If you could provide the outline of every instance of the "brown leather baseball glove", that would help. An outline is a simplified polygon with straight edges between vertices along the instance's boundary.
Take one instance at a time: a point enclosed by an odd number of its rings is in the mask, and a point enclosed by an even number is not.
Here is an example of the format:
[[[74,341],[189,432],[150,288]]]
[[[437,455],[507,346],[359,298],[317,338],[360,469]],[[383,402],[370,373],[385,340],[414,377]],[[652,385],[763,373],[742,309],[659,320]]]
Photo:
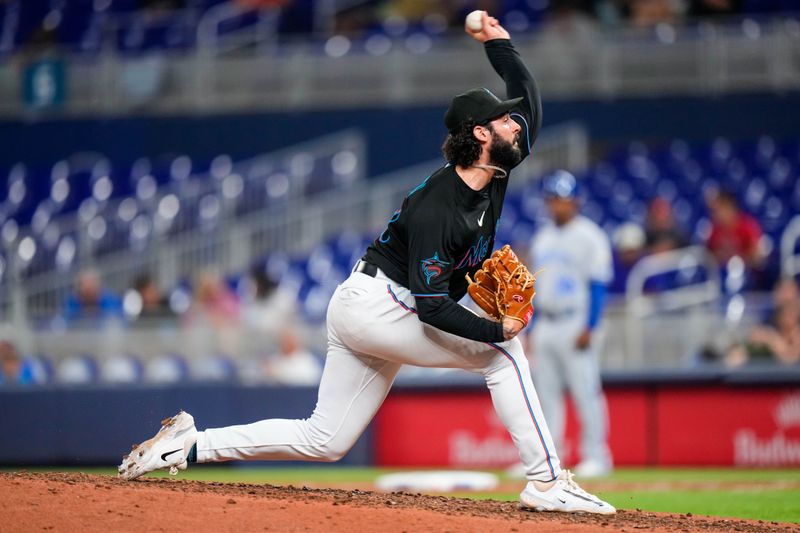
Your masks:
[[[468,287],[468,292],[474,301],[488,314],[497,320],[501,320],[505,317],[516,319],[527,325],[534,312],[532,301],[535,294],[535,278],[520,261],[509,245],[505,245],[501,249],[497,250],[483,263],[482,268],[475,272],[474,280],[467,275]]]
[[[469,274],[464,275],[468,282],[468,292],[473,301],[490,316],[498,321],[502,320],[502,315],[499,310],[496,295],[498,291],[497,281],[493,274],[494,268],[493,257],[489,257],[484,262],[481,268],[474,273],[474,280],[470,278]]]

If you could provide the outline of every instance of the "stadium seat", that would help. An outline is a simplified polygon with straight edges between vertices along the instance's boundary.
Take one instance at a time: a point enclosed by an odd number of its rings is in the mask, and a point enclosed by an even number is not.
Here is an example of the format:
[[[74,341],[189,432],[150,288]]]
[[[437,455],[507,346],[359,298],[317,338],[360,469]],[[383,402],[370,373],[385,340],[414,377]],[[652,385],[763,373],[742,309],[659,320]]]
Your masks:
[[[185,358],[176,354],[164,354],[166,355],[157,356],[145,362],[144,369],[144,378],[147,383],[160,384],[180,383],[187,380],[189,376],[189,369],[188,364]]]
[[[102,360],[100,364],[99,375],[101,382],[112,384],[132,384],[141,382],[144,375],[144,367],[140,360],[134,355],[121,355],[110,357]]]
[[[308,258],[306,265],[306,275],[313,283],[320,284],[324,282],[329,276],[333,268],[334,254],[330,245],[323,243],[312,250]]]
[[[224,382],[233,380],[238,376],[238,371],[235,362],[230,357],[221,355],[190,359],[189,368],[190,379],[195,381],[214,382]]]
[[[85,385],[95,383],[98,377],[98,364],[94,357],[87,355],[72,355],[63,359],[56,364],[55,373],[55,381],[60,384],[67,385]]]
[[[44,385],[52,383],[54,379],[55,371],[52,363],[50,359],[43,355],[39,355],[26,358],[27,363],[31,369],[31,372],[35,383],[39,385]]]
[[[301,309],[305,319],[314,324],[320,324],[325,318],[328,304],[336,286],[314,285],[308,291],[302,301],[302,305]]]

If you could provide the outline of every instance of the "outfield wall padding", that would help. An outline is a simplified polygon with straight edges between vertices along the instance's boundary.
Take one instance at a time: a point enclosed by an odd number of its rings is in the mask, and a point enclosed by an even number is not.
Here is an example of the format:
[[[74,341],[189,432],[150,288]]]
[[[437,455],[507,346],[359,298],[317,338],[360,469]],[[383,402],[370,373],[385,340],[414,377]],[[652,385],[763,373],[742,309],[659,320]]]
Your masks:
[[[160,421],[182,409],[192,414],[199,429],[255,422],[265,418],[308,418],[316,404],[317,388],[292,388],[244,387],[233,385],[205,386],[187,385],[166,387],[84,388],[24,388],[0,391],[0,465],[117,465],[133,444],[150,437],[160,428]],[[343,460],[343,464],[364,465],[373,463],[371,432],[369,428]]]

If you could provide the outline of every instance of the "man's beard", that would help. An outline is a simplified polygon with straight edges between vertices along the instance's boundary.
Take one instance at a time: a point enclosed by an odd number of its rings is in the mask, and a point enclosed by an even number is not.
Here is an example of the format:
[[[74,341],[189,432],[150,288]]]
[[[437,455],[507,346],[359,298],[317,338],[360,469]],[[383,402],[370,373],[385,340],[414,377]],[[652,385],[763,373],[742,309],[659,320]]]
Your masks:
[[[492,144],[489,150],[490,163],[506,170],[509,170],[517,165],[521,161],[522,157],[520,148],[503,139],[492,130]],[[519,136],[515,136],[515,142],[518,142]]]

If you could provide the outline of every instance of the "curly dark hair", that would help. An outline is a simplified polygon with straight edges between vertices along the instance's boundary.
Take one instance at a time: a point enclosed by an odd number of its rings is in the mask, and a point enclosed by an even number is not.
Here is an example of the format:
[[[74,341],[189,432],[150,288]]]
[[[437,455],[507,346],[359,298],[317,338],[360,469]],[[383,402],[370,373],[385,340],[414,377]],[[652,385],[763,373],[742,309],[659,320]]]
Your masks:
[[[481,151],[481,145],[473,134],[473,128],[478,124],[472,120],[467,120],[458,126],[458,128],[449,132],[443,144],[442,149],[444,156],[449,163],[466,167],[470,166],[480,157]]]

